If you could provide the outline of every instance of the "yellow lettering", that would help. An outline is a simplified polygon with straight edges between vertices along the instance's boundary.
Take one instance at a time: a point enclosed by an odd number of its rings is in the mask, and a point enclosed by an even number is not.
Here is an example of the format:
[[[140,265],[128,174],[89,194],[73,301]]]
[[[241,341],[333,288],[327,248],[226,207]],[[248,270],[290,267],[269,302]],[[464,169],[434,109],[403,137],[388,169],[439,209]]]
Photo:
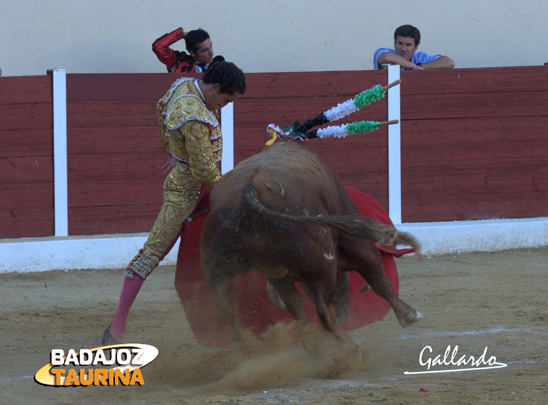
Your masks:
[[[114,369],[115,375],[115,385],[118,385],[118,383],[122,384],[122,385],[126,386],[130,384],[130,380],[131,374],[129,369],[122,370],[118,369]]]
[[[93,371],[89,370],[87,374],[85,369],[80,369],[79,374],[80,381],[80,385],[84,386],[88,386],[92,384],[93,382]]]
[[[74,369],[69,369],[64,383],[65,386],[72,385],[79,385],[78,375]]]
[[[83,368],[79,369],[59,369],[53,368],[49,371],[54,377],[54,385],[59,386],[88,386],[92,385],[99,386],[109,386],[118,385],[129,386],[138,385],[143,386],[145,383],[140,367],[133,370],[128,369],[87,369]]]
[[[64,373],[65,373],[65,369],[53,369],[53,367],[50,371],[55,377],[55,385],[59,386],[60,384],[61,386],[61,378]]]
[[[108,370],[104,369],[95,369],[94,382],[94,386],[101,385],[108,385]]]
[[[131,376],[131,380],[129,383],[129,385],[133,385],[138,384],[142,386],[145,385],[145,381],[144,380],[140,369],[138,368],[134,370]]]

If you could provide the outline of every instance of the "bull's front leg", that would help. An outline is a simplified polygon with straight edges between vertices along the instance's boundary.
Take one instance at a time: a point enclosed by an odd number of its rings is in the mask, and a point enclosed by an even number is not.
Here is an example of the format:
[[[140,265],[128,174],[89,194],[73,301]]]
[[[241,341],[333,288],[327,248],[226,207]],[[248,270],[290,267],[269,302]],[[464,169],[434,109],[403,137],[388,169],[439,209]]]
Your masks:
[[[304,310],[303,299],[294,282],[288,279],[274,279],[270,278],[269,281],[274,288],[281,299],[286,309],[290,315],[296,322],[301,342],[306,352],[312,355],[317,355],[322,352],[318,345],[314,336],[309,333],[308,332],[306,327],[308,324]]]
[[[322,325],[326,330],[331,332],[341,343],[351,348],[357,349],[357,345],[338,323],[334,303],[334,299],[324,300],[323,295],[321,290],[316,290],[316,296],[315,305],[318,316]]]
[[[295,283],[287,279],[276,279],[270,278],[268,281],[276,290],[285,306],[286,309],[294,320],[299,321],[306,321],[304,310],[302,298],[295,286]]]

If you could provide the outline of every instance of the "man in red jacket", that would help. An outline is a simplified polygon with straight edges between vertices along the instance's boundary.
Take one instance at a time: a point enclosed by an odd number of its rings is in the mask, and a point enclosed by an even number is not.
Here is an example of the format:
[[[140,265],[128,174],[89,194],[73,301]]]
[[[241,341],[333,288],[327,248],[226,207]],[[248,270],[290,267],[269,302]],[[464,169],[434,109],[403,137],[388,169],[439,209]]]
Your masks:
[[[190,31],[185,34],[182,28],[177,29],[155,40],[152,46],[153,51],[157,56],[160,61],[166,65],[168,72],[191,72],[202,73],[206,71],[213,60],[214,52],[213,54],[212,42],[207,32],[201,28]],[[169,46],[184,38],[186,44],[186,48],[189,53],[174,50]]]

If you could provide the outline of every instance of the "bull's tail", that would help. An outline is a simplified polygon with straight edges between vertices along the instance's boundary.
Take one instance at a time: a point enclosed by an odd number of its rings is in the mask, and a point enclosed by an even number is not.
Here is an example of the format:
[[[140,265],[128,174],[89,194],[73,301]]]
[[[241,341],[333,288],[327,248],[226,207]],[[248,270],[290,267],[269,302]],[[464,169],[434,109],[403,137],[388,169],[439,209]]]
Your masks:
[[[254,211],[266,217],[284,221],[302,223],[313,223],[326,226],[330,226],[338,229],[345,233],[350,234],[365,239],[369,239],[381,246],[387,246],[394,247],[399,244],[412,246],[420,259],[420,256],[421,245],[414,236],[409,233],[400,231],[389,225],[381,223],[373,219],[357,215],[323,216],[311,216],[305,210],[303,216],[295,216],[272,210],[264,206],[259,200],[257,196],[257,189],[251,184],[244,190],[244,197],[247,202]]]

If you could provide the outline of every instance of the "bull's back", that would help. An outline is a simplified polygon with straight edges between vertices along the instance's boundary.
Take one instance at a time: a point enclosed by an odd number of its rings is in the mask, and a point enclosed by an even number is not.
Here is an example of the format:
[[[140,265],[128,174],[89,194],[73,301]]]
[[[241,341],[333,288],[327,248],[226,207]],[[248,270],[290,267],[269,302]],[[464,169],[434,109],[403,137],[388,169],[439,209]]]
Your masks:
[[[241,162],[233,170],[222,177],[213,190],[211,198],[212,211],[218,208],[236,208],[245,203],[243,197],[245,189],[250,185],[256,187],[259,200],[269,208],[281,210],[287,213],[302,215],[305,208],[312,214],[340,214],[339,194],[342,187],[321,156],[311,147],[301,141],[277,142],[268,149]]]
[[[320,155],[310,146],[299,141],[290,141],[275,144],[268,149],[241,162],[231,171],[223,176],[213,189],[210,199],[211,211],[203,228],[201,244],[202,258],[205,262],[211,261],[223,266],[227,266],[229,262],[239,262],[233,268],[243,272],[256,267],[264,269],[270,267],[275,268],[279,264],[286,266],[300,259],[303,254],[310,250],[307,244],[319,234],[324,235],[322,244],[328,244],[335,239],[331,229],[318,230],[318,225],[295,223],[270,218],[250,208],[244,197],[249,187],[256,189],[256,197],[264,207],[274,211],[296,216],[336,215],[358,213],[357,209],[350,199],[347,193]],[[217,266],[209,265],[209,271]]]
[[[246,190],[250,187],[254,188],[261,203],[269,209],[294,215],[313,215],[324,214],[340,209],[336,195],[336,184],[333,174],[315,150],[299,141],[291,142],[277,143],[268,149],[241,162],[231,171],[223,176],[213,189],[210,199],[211,211],[203,228],[201,244],[202,258],[207,269],[206,273],[220,266],[229,267],[235,272],[245,272],[253,268],[276,271],[298,260],[306,248],[295,249],[299,244],[306,243],[311,225],[296,224],[269,218],[251,209],[244,197]]]

